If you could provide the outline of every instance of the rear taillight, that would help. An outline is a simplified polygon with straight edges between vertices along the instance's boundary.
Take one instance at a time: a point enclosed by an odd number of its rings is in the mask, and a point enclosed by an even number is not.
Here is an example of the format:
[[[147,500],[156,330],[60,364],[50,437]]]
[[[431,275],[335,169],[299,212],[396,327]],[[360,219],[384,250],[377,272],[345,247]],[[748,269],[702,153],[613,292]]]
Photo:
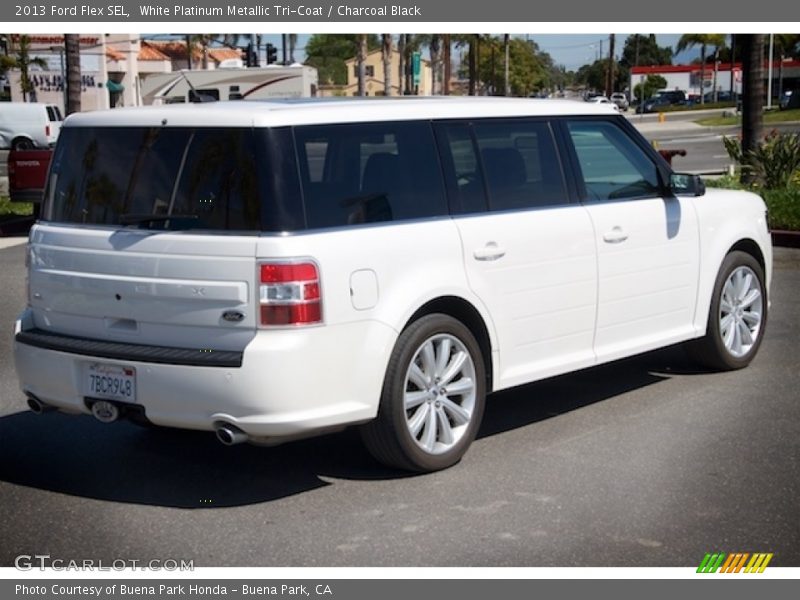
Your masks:
[[[49,138],[50,136],[50,126],[51,125],[47,124],[45,130],[46,137]]]
[[[317,324],[322,322],[321,291],[317,264],[310,262],[271,262],[259,264],[260,287],[259,291],[260,313],[260,326],[291,326]]]

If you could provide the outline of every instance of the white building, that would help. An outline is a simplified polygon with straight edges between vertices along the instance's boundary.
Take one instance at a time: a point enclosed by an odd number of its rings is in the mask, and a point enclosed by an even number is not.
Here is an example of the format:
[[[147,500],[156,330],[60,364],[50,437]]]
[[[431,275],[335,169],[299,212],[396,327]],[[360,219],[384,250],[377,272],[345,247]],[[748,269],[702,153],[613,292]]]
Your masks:
[[[170,72],[174,70],[187,67],[185,42],[179,41],[162,42],[142,40],[138,34],[81,34],[80,39],[81,81],[82,85],[81,106],[82,111],[141,105],[141,81],[150,74]],[[43,59],[48,64],[44,69],[34,65],[29,68],[29,76],[34,88],[33,95],[26,100],[57,104],[64,112],[65,98],[65,63],[63,34],[29,34],[29,56]],[[240,51],[228,48],[210,48],[207,55],[209,68],[215,68],[221,61],[240,58]],[[12,102],[24,101],[20,86],[21,71],[13,69],[8,72]],[[202,68],[202,51],[198,45],[192,52],[193,68]],[[12,55],[21,34],[10,35]]]
[[[640,66],[631,68],[630,85],[631,91],[637,85],[645,80],[648,75],[659,75],[667,81],[666,90],[681,90],[690,95],[698,96],[714,92],[715,88],[719,92],[730,92],[732,78],[734,92],[740,94],[742,90],[742,63],[718,63],[716,71],[713,64],[706,64],[704,74],[699,64],[681,65]],[[786,60],[782,62],[776,60],[772,66],[772,85],[773,95],[777,96],[780,89],[791,89],[800,84],[800,61]],[[769,76],[768,64],[764,63],[764,78]]]

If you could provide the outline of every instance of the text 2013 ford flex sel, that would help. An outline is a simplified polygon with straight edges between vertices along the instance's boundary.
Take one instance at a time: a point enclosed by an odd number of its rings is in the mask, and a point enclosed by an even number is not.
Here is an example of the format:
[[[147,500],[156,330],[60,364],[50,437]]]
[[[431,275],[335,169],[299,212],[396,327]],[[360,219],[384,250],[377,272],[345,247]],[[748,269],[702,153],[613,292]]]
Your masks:
[[[124,109],[75,115],[66,120],[52,161],[42,217],[29,235],[29,304],[16,323],[15,360],[20,383],[32,409],[91,413],[104,422],[123,416],[158,425],[214,431],[223,443],[272,443],[359,424],[369,451],[386,464],[419,471],[441,469],[457,462],[475,437],[488,393],[687,340],[698,359],[721,370],[745,367],[756,354],[766,326],[772,255],[764,205],[758,196],[740,191],[704,190],[699,178],[675,174],[638,133],[610,107],[574,102],[497,99],[389,99],[380,101],[240,102]]]

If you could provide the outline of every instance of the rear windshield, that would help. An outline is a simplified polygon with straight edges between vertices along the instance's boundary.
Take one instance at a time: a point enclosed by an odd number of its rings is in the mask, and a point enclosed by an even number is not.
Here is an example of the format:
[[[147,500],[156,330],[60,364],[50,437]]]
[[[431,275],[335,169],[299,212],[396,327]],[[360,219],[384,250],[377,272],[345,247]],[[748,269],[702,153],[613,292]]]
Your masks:
[[[101,225],[127,225],[158,229],[262,230],[259,192],[257,146],[253,130],[241,128],[157,128],[66,128],[62,130],[54,157],[46,195],[48,206],[45,213],[51,221]]]

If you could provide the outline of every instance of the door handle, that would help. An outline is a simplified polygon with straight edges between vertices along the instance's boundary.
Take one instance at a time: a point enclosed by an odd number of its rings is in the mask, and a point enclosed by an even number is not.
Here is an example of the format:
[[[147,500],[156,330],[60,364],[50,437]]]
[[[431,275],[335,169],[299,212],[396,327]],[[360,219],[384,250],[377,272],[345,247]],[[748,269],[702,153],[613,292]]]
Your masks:
[[[623,242],[628,239],[628,235],[623,231],[621,227],[616,226],[604,234],[603,238],[605,242],[614,244]]]
[[[487,243],[484,247],[474,250],[473,255],[476,260],[483,261],[493,261],[503,257],[505,254],[505,250],[492,241]]]

